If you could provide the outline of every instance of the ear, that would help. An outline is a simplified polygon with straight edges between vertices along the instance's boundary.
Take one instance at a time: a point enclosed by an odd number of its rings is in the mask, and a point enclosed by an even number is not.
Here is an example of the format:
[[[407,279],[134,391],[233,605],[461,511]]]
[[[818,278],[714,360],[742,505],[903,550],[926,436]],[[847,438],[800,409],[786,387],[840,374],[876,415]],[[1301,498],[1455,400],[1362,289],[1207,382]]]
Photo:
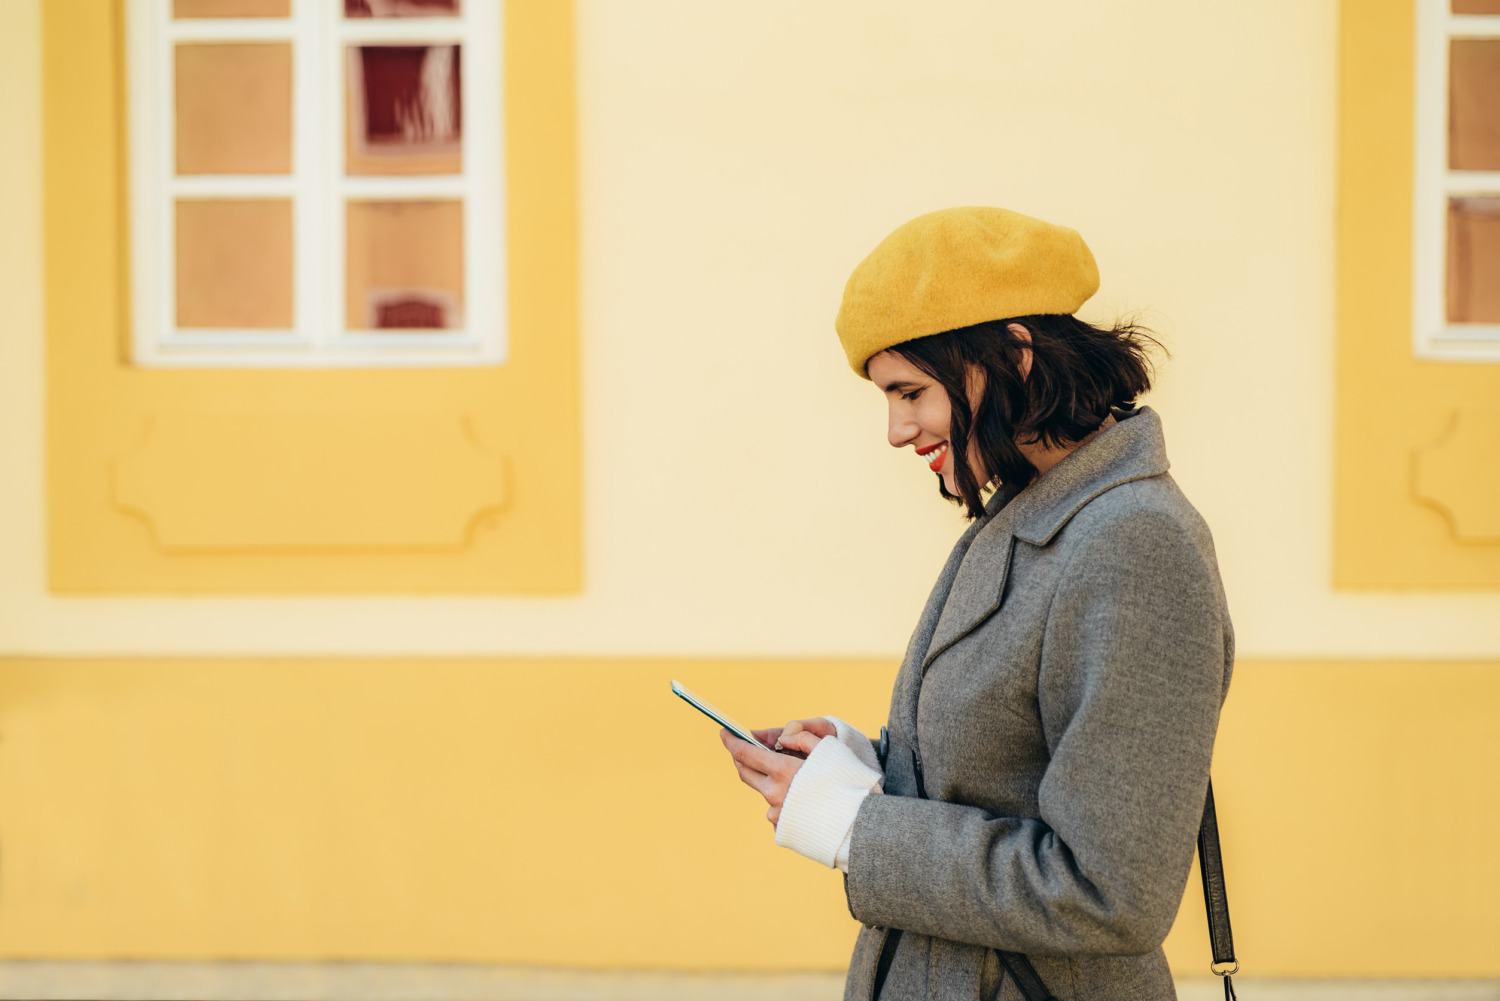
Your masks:
[[[1027,344],[1031,344],[1032,338],[1030,331],[1020,323],[1011,323],[1006,326],[1008,331]],[[1019,366],[1020,375],[1023,381],[1028,377],[1032,363],[1032,352],[1029,347],[1022,349],[1021,358]]]

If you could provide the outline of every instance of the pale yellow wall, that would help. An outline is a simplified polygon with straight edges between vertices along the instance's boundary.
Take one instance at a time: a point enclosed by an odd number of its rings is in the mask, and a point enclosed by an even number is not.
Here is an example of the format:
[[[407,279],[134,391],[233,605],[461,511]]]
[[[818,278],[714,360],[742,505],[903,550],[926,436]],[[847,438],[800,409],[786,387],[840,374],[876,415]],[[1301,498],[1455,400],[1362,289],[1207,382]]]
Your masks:
[[[487,652],[896,654],[958,522],[915,463],[884,446],[879,400],[842,367],[830,323],[846,272],[893,225],[926,208],[969,201],[1007,204],[1080,227],[1099,256],[1105,283],[1093,311],[1146,307],[1176,353],[1152,402],[1165,413],[1176,474],[1214,527],[1244,650],[1256,655],[1500,655],[1500,595],[1335,596],[1330,587],[1336,5],[1293,0],[1231,5],[1162,0],[1133,4],[819,4],[579,3],[586,491],[586,585],[581,597],[558,599],[194,599],[189,616],[177,600],[49,598],[43,582],[37,206],[37,0],[9,0],[0,9],[5,186],[0,190],[1,292],[7,311],[0,380],[0,469],[0,649],[29,652]]]

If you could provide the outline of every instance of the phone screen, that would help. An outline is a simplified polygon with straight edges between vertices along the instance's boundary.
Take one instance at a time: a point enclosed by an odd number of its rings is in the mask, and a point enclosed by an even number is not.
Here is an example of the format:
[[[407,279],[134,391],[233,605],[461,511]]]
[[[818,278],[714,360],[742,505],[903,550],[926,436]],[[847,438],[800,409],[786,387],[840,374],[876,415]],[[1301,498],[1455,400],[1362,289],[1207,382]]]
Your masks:
[[[749,729],[731,718],[674,679],[672,683],[672,689],[675,694],[742,739],[762,747],[766,746],[755,738]]]

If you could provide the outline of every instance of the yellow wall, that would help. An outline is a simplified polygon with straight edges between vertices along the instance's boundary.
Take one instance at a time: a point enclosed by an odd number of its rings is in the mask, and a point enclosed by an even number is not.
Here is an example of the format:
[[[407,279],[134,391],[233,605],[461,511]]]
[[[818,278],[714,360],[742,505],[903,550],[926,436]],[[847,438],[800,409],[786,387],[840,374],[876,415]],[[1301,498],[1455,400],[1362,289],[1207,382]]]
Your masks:
[[[7,955],[445,957],[587,964],[840,966],[850,931],[835,877],[772,846],[753,796],[730,779],[708,733],[665,692],[673,672],[751,719],[833,710],[878,725],[890,672],[959,523],[912,460],[885,447],[881,401],[845,369],[830,327],[846,271],[894,224],[941,204],[1000,203],[1067,223],[1087,234],[1105,277],[1094,315],[1144,307],[1175,353],[1150,401],[1165,417],[1175,474],[1213,526],[1243,652],[1217,767],[1237,936],[1247,963],[1268,974],[1494,973],[1495,918],[1474,903],[1500,891],[1482,847],[1497,840],[1493,787],[1500,594],[1340,594],[1332,588],[1337,14],[1334,1],[999,4],[578,2],[584,591],[565,597],[63,597],[46,590],[39,0],[0,4],[0,292],[0,554],[0,700],[0,940]],[[748,942],[713,881],[776,900],[807,894],[812,934],[767,926]],[[606,717],[683,742],[615,782],[582,768],[622,757]],[[1197,892],[1191,888],[1173,963],[1202,971]],[[582,840],[580,821],[614,815],[606,837]],[[523,807],[544,819],[528,829],[508,822]]]
[[[1500,366],[1492,362],[1418,361],[1412,347],[1412,273],[1414,53],[1414,0],[1351,0],[1342,7],[1339,252],[1338,465],[1335,578],[1340,585],[1359,588],[1411,589],[1500,588],[1500,513],[1500,443],[1495,436],[1494,408],[1500,399]]]
[[[507,361],[501,366],[312,369],[143,367],[128,364],[130,276],[164,263],[128,261],[127,123],[122,120],[124,5],[116,0],[54,0],[43,7],[48,443],[48,585],[58,592],[449,592],[572,593],[581,587],[581,499],[577,383],[577,229],[571,7],[546,0],[510,0],[505,5],[506,273],[486,276],[505,285]]]
[[[0,802],[4,803],[6,900],[0,911],[0,955],[445,959],[557,965],[775,969],[841,968],[854,933],[837,875],[773,846],[759,797],[738,784],[710,726],[668,694],[667,679],[679,675],[745,720],[771,720],[840,706],[858,726],[878,727],[894,665],[887,661],[568,659],[375,661],[0,661]],[[1482,888],[1500,886],[1500,809],[1486,776],[1500,760],[1500,665],[1250,661],[1241,663],[1221,730],[1215,778],[1238,954],[1261,975],[1500,975],[1500,919]],[[1209,956],[1196,874],[1168,949],[1176,969],[1200,975]],[[796,920],[743,921],[743,913],[784,909]]]

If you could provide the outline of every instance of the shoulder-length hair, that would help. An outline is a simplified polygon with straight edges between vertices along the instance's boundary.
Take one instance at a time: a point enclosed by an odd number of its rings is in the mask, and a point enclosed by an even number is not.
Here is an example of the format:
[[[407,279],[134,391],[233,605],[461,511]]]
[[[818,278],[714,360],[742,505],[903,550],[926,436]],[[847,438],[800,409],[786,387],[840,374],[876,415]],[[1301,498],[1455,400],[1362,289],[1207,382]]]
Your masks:
[[[1019,448],[1018,442],[1056,447],[1074,444],[1099,428],[1113,408],[1128,409],[1151,385],[1150,347],[1162,347],[1145,329],[1126,321],[1109,328],[1096,327],[1069,315],[1033,315],[986,322],[905,342],[889,348],[935,379],[946,391],[951,407],[949,438],[958,496],[951,495],[939,480],[941,494],[964,507],[970,520],[984,515],[983,489],[996,484],[1022,489],[1036,477],[1038,471]],[[983,468],[981,475],[969,467],[967,449],[959,443],[975,441]],[[977,407],[970,407],[969,389],[978,374],[984,382]],[[1022,350],[1031,349],[1031,367],[1026,379],[1021,377]],[[1030,332],[1030,344],[1007,328],[1017,323]]]

